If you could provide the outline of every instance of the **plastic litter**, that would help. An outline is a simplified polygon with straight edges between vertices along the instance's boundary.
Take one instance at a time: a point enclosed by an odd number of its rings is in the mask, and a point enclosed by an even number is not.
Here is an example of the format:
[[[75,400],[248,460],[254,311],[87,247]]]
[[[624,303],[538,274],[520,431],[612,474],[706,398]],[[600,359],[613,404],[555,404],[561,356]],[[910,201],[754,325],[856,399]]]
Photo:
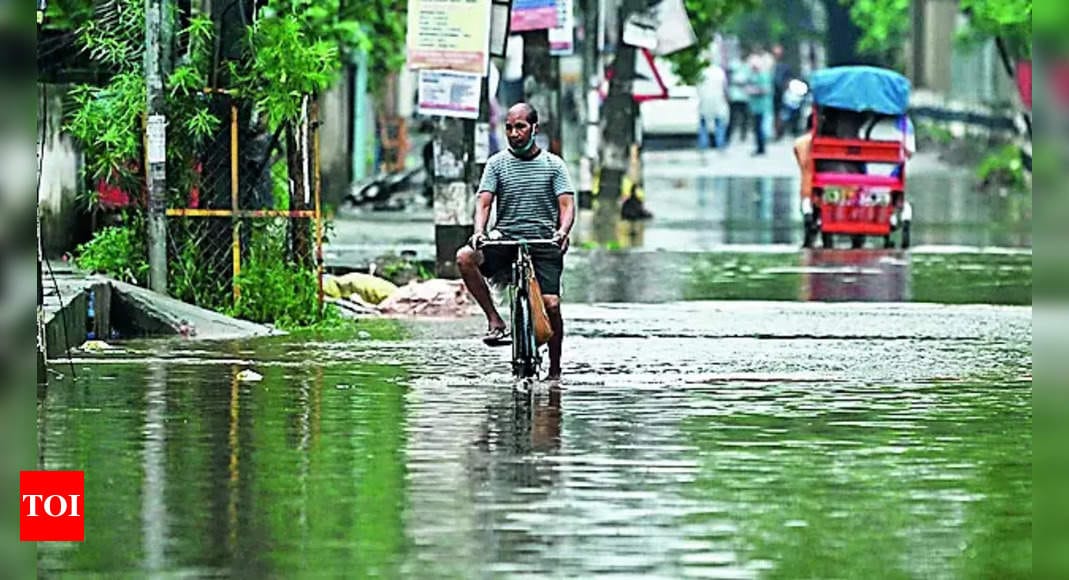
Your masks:
[[[237,376],[237,380],[244,382],[258,382],[262,380],[263,376],[256,372],[249,369],[246,369],[239,372]]]

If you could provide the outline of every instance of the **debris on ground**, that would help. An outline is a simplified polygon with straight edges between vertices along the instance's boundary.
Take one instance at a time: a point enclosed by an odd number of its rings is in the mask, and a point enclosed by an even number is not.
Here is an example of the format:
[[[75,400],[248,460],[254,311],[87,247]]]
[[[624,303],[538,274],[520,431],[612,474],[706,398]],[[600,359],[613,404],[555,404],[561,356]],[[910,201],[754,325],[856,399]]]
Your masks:
[[[239,381],[246,382],[258,382],[262,380],[263,376],[256,372],[249,369],[244,369],[238,373],[237,378]]]
[[[387,299],[377,306],[382,314],[435,317],[460,317],[470,315],[474,302],[461,280],[432,279],[422,282],[414,281],[400,288]]]
[[[396,292],[398,287],[389,281],[370,274],[354,272],[340,276],[325,275],[323,281],[323,290],[327,296],[337,299],[351,299],[355,297],[363,303],[378,304]]]
[[[111,351],[120,349],[101,340],[88,340],[80,346],[81,350],[89,352]]]
[[[342,315],[351,317],[374,316],[379,315],[380,311],[377,305],[363,301],[359,296],[354,294],[346,298],[327,298],[328,303],[332,304],[339,308]]]

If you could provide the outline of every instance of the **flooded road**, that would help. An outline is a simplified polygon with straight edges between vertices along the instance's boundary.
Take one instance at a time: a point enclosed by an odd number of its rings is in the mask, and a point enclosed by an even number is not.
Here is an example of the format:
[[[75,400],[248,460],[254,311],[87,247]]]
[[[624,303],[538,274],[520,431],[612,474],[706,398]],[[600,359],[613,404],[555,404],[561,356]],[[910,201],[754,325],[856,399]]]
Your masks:
[[[256,576],[516,577],[521,576],[773,577],[1022,576],[1031,571],[1031,308],[990,306],[882,305],[696,301],[661,304],[569,305],[564,382],[537,385],[532,395],[516,395],[507,372],[507,350],[485,348],[475,340],[481,321],[405,323],[401,340],[279,337],[246,343],[135,342],[75,360],[78,381],[54,380],[40,404],[40,450],[44,468],[86,470],[86,543],[38,545],[41,573],[96,572],[111,576],[153,573]],[[248,367],[264,375],[262,382],[240,383],[235,375]]]
[[[1032,305],[1032,253],[1010,249],[978,252],[960,248],[935,248],[905,252],[899,250],[847,249],[800,251],[793,247],[753,246],[698,253],[636,250],[608,250],[576,251],[568,257],[563,285],[565,296],[570,302],[664,302],[680,300],[750,300],[859,302],[919,302],[953,304],[985,303],[989,304]]]
[[[717,578],[1024,577],[1032,566],[1032,357],[1030,216],[1019,200],[979,195],[959,171],[910,176],[910,198],[915,205],[914,250],[800,251],[801,224],[790,158],[772,175],[720,177],[667,157],[646,164],[651,221],[622,227],[611,245],[575,245],[566,262],[564,296],[567,326],[563,382],[517,392],[508,373],[508,349],[487,349],[475,338],[484,328],[482,319],[367,324],[357,338],[301,335],[237,342],[134,341],[120,344],[123,350],[76,354],[77,382],[64,365],[39,402],[39,447],[43,469],[85,469],[86,543],[38,545],[41,574],[458,578],[569,577]],[[326,252],[328,265],[349,266],[388,252],[411,251],[417,260],[435,255],[429,210],[338,219]],[[258,383],[237,380],[246,368],[264,375]]]

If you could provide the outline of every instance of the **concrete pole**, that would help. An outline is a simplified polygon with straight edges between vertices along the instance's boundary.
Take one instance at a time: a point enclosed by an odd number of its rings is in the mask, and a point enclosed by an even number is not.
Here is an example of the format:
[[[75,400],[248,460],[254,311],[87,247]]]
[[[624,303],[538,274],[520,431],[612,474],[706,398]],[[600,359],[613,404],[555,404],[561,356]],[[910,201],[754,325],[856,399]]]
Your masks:
[[[478,193],[478,187],[489,156],[490,122],[490,111],[489,74],[482,79],[480,107],[478,120],[474,125],[474,130],[472,146],[472,166],[468,176],[472,196]]]
[[[582,75],[584,104],[583,119],[585,123],[584,140],[584,149],[581,155],[578,182],[578,209],[583,210],[593,209],[592,200],[593,178],[599,168],[600,126],[600,96],[598,91],[602,78],[599,43],[602,37],[600,10],[601,0],[587,0],[582,4],[583,28],[583,57]]]
[[[170,18],[167,0],[145,0],[145,16],[146,20],[144,65],[146,84],[146,177],[148,193],[148,235],[149,283],[152,290],[163,294],[167,292],[166,209],[166,117],[162,67],[166,60],[163,55],[163,21]]]
[[[549,53],[548,30],[524,31],[523,69],[525,101],[532,105],[539,113],[540,134],[543,138],[538,141],[540,146],[558,155],[562,154],[560,99],[560,89],[559,61]]]
[[[434,211],[436,254],[436,275],[441,278],[457,279],[459,274],[455,261],[456,251],[465,244],[473,232],[475,196],[470,185],[474,171],[474,121],[456,118],[444,117],[438,120],[433,143],[434,155]]]

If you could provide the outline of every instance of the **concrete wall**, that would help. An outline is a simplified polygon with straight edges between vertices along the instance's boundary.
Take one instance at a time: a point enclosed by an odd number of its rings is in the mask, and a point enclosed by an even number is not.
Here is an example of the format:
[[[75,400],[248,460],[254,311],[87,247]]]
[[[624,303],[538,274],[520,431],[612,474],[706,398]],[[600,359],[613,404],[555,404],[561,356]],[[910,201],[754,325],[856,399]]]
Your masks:
[[[62,133],[63,105],[66,89],[61,86],[47,86],[45,92],[47,103],[38,98],[38,119],[46,112],[43,154],[41,165],[41,179],[38,198],[42,214],[42,235],[45,255],[56,256],[73,249],[78,225],[77,196],[83,186],[80,179],[83,161],[82,155],[68,135]]]
[[[324,204],[337,206],[349,189],[352,172],[351,160],[352,142],[352,68],[347,66],[338,83],[320,97],[320,156],[322,183],[322,199]]]
[[[980,46],[964,47],[955,47],[952,62],[952,82],[949,96],[954,99],[968,102],[985,103],[1009,103],[1013,97],[1014,86],[1001,63],[994,41],[990,39]]]
[[[967,26],[966,17],[961,13],[959,0],[916,0],[912,3],[911,34],[907,48],[907,73],[918,92],[926,92],[934,98],[954,102],[963,107],[987,106],[1007,103],[1011,100],[1013,87],[1004,71],[992,40],[977,46],[963,46],[956,40],[960,30]]]
[[[914,18],[913,35],[914,49],[913,70],[911,76],[917,86],[948,94],[952,83],[952,58],[954,41],[960,13],[958,0],[915,0],[914,5]]]

